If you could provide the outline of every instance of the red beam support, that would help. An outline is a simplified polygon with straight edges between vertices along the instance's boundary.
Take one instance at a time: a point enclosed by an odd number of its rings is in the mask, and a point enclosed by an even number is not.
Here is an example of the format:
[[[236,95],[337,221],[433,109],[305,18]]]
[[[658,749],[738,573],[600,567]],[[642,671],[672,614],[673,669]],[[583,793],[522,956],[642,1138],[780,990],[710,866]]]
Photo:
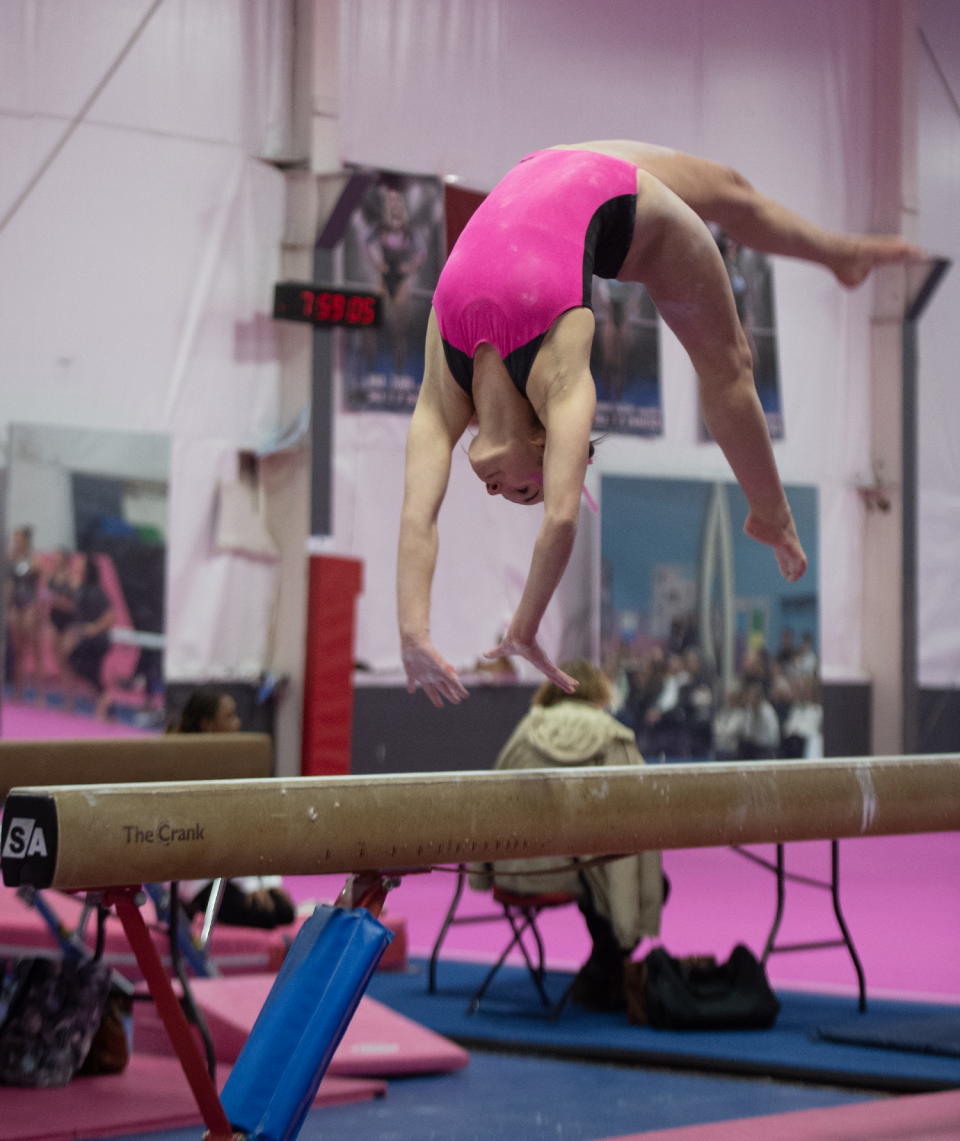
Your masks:
[[[111,888],[103,893],[103,901],[106,906],[114,905],[126,935],[194,1096],[209,1132],[209,1141],[226,1141],[233,1137],[233,1132],[186,1017],[174,992],[159,955],[138,908],[133,901],[140,887]]]

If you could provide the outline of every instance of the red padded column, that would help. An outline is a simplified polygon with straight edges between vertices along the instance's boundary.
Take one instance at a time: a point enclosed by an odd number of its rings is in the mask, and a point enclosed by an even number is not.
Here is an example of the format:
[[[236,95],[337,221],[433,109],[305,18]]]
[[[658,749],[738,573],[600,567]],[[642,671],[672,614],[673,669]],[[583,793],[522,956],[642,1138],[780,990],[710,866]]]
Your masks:
[[[351,763],[353,700],[352,676],[354,644],[355,598],[363,590],[363,565],[360,560],[324,555],[310,557],[302,745],[302,775],[341,775],[350,773]]]

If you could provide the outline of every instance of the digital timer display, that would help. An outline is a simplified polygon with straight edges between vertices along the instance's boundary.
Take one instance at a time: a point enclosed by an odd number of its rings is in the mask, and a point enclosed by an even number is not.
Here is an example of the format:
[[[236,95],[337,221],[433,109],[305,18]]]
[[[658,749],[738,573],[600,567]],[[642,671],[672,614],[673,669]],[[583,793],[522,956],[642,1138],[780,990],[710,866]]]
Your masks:
[[[308,323],[316,326],[375,327],[380,325],[380,298],[376,293],[339,288],[335,286],[314,283],[292,282],[280,282],[275,287],[273,317],[279,319]]]

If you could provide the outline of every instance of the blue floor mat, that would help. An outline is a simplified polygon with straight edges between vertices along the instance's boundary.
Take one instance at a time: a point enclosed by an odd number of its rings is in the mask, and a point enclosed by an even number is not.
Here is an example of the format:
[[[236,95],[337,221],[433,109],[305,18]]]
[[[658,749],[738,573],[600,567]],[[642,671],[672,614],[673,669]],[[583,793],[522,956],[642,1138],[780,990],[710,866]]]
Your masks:
[[[473,1052],[468,1068],[451,1074],[391,1080],[386,1099],[310,1111],[298,1141],[330,1141],[347,1138],[351,1141],[591,1141],[645,1131],[871,1101],[872,1097],[838,1090],[718,1077],[711,1077]],[[148,1134],[149,1141],[200,1141],[201,1127]]]
[[[866,1015],[858,1014],[855,999],[785,992],[778,994],[783,1007],[774,1029],[758,1031],[670,1032],[628,1025],[625,1015],[590,1013],[568,1003],[556,1023],[543,1018],[539,1000],[525,969],[503,967],[478,1012],[469,1016],[464,1010],[488,967],[446,960],[438,965],[438,993],[427,994],[426,963],[414,960],[406,974],[377,973],[367,993],[399,1012],[463,1044],[534,1051],[542,1055],[607,1061],[796,1080],[908,1093],[960,1087],[960,1059],[926,1054],[898,1052],[817,1039],[818,1029],[843,1023],[863,1028],[895,1018],[914,1018],[939,1012],[956,1013],[953,1008],[873,1000]],[[570,974],[551,973],[547,981],[548,993],[559,998],[570,981]]]

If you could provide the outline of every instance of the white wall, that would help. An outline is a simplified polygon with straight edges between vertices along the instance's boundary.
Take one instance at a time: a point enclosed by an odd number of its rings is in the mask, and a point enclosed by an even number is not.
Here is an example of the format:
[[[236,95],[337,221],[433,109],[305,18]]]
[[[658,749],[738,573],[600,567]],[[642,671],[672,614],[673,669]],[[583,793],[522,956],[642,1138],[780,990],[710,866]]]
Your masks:
[[[919,365],[919,582],[919,678],[922,685],[952,687],[960,685],[960,623],[957,602],[960,597],[960,322],[960,164],[960,6],[950,0],[923,0],[920,6],[919,137],[920,242],[932,253],[952,258],[954,263],[932,300],[920,324]]]

